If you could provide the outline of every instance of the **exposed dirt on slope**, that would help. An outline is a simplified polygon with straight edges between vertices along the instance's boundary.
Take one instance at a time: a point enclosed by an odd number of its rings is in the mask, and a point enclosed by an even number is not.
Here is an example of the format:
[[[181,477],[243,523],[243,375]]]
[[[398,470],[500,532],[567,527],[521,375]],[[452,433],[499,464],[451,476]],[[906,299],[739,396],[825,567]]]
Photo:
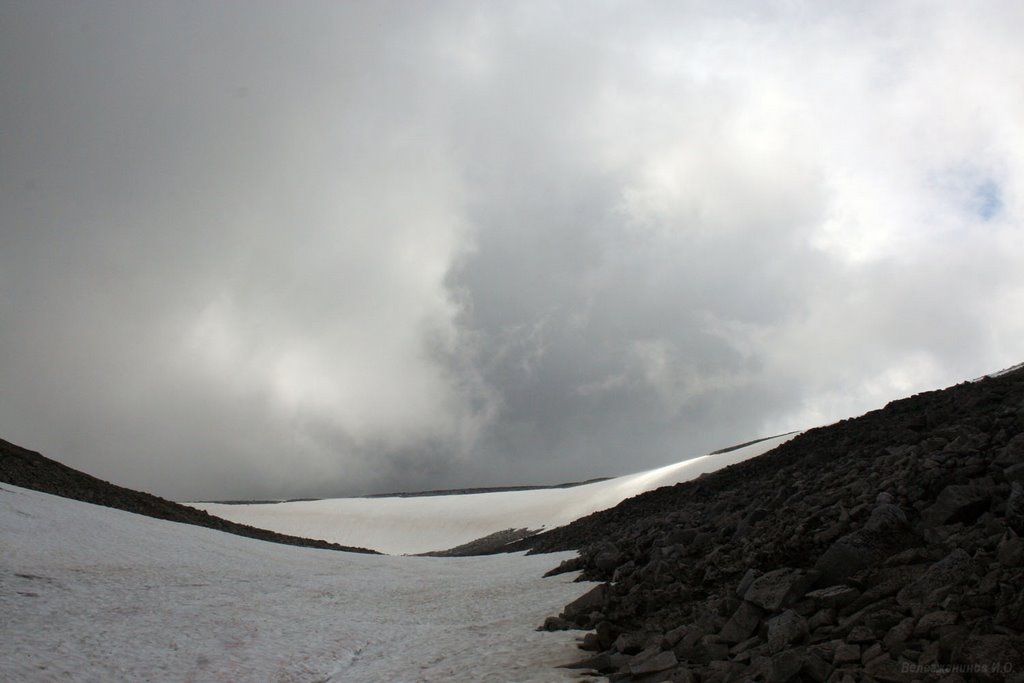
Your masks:
[[[224,520],[197,509],[183,505],[146,493],[136,491],[115,485],[61,464],[37,453],[0,439],[0,481],[43,492],[171,521],[195,525],[266,541],[291,545],[365,553],[377,553],[372,550],[344,546],[320,540],[305,539],[256,528]]]
[[[807,432],[767,454],[685,483],[652,491],[562,527],[510,546],[535,552],[580,549],[582,554],[562,569],[584,569],[583,578],[605,582],[545,623],[545,629],[578,628],[589,630],[582,645],[595,654],[583,666],[621,681],[944,681],[1024,681],[1024,501],[1024,369],[1000,376],[917,395],[854,419]]]

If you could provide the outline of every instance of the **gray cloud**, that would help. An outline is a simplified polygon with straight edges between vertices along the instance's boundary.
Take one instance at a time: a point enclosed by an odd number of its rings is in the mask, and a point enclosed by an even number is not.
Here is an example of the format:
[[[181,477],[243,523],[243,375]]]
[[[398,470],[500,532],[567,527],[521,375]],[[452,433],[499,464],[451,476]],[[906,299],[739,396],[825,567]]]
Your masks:
[[[0,9],[3,104],[0,121],[0,434],[106,478],[179,498],[324,495],[385,489],[570,480],[651,467],[739,440],[845,417],[896,397],[1020,362],[1024,285],[1021,227],[1024,154],[1020,7],[1007,1],[968,10],[957,3],[937,4],[928,16],[889,2],[799,6],[734,3],[715,9],[663,4],[340,4],[213,6],[203,3],[25,4]]]

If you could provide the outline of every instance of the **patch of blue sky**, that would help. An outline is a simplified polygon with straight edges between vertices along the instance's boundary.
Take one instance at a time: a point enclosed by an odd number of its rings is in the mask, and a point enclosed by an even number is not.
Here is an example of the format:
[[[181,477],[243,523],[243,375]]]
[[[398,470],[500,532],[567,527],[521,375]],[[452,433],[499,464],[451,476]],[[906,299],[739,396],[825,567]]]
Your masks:
[[[1003,190],[1000,184],[989,174],[978,168],[969,166],[951,168],[932,177],[932,186],[941,194],[943,201],[956,207],[968,219],[989,222],[998,217],[1004,209]]]
[[[990,221],[1002,212],[1003,206],[1002,190],[999,184],[990,178],[985,178],[974,187],[972,206],[973,212],[984,221]]]

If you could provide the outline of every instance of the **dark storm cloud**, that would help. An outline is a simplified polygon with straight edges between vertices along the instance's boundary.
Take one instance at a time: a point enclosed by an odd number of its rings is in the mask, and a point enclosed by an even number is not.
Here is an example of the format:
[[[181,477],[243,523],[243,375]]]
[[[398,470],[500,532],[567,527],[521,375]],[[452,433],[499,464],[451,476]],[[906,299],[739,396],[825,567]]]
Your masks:
[[[948,383],[1019,361],[1024,285],[1020,227],[1024,147],[1017,34],[1023,19],[1015,3],[991,3],[982,12],[942,3],[927,18],[898,5],[859,3],[837,9],[734,3],[717,9],[655,4],[315,4],[97,3],[66,5],[34,3],[4,7],[0,23],[4,102],[0,115],[0,434],[106,478],[182,498],[293,496],[469,484],[563,481],[650,467],[737,441],[843,417],[909,392]]]

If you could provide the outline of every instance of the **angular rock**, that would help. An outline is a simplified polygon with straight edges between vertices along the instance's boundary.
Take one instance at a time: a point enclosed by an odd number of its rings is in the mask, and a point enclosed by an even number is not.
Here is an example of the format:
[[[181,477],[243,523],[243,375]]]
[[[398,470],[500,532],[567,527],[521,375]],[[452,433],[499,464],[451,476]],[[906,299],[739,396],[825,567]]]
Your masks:
[[[833,661],[835,665],[840,666],[855,663],[859,663],[861,658],[861,649],[859,645],[852,643],[839,643],[835,649]]]
[[[606,544],[600,548],[593,558],[592,563],[599,570],[603,572],[608,572],[614,570],[623,560],[622,554],[617,547],[611,544]]]
[[[596,633],[586,633],[582,641],[578,644],[579,649],[587,651],[596,652],[600,651],[602,649],[600,639]]]
[[[806,619],[791,609],[767,621],[767,639],[769,650],[773,654],[781,651],[791,644],[804,640],[808,635],[808,629]]]
[[[847,642],[860,644],[873,642],[877,639],[871,629],[865,626],[859,625],[853,627],[850,631],[846,639]]]
[[[1010,466],[1004,469],[1003,472],[1005,479],[1009,482],[1018,482],[1024,484],[1024,461]]]
[[[630,633],[624,633],[618,636],[612,646],[615,651],[631,655],[635,655],[641,652],[644,648],[647,637],[647,634],[632,632]]]
[[[872,565],[880,559],[870,537],[861,531],[857,531],[837,539],[818,559],[814,567],[821,575],[821,582],[827,584],[839,584],[855,573]]]
[[[807,593],[804,597],[814,600],[817,607],[824,608],[840,608],[855,601],[860,595],[860,591],[847,585],[834,585],[812,591]]]
[[[997,560],[1004,566],[1008,568],[1016,568],[1024,564],[1024,542],[1013,530],[1008,530],[997,546]]]
[[[883,645],[886,651],[897,657],[906,647],[906,643],[914,633],[915,618],[909,617],[902,620],[891,628],[883,639]]]
[[[735,593],[737,597],[742,598],[753,582],[763,573],[750,567],[746,572],[740,581],[738,585]]]
[[[1000,453],[998,458],[998,462],[1010,465],[1024,462],[1024,433],[1020,433],[1009,440]]]
[[[962,548],[957,548],[946,557],[931,565],[919,579],[901,589],[897,594],[897,602],[904,607],[923,604],[924,600],[935,590],[948,586],[956,586],[966,579],[972,572],[972,563],[971,558]]]
[[[804,654],[793,650],[787,650],[773,655],[771,659],[771,676],[768,683],[783,683],[793,678],[800,671],[804,664],[805,659]]]
[[[678,664],[678,660],[674,652],[670,650],[665,650],[651,657],[630,664],[629,669],[633,675],[640,675],[664,671],[673,668]]]
[[[587,615],[603,606],[607,593],[608,588],[606,584],[599,584],[583,595],[567,605],[560,616],[565,619],[575,621],[578,617]]]
[[[939,494],[934,504],[922,512],[922,517],[929,525],[938,526],[959,522],[971,524],[989,507],[991,498],[989,493],[982,488],[972,485],[950,485],[943,489]]]
[[[577,555],[577,556],[565,560],[556,567],[550,570],[543,575],[545,577],[549,577],[565,573],[582,570],[585,564],[583,558]]]
[[[913,632],[914,636],[919,637],[931,636],[935,631],[941,627],[953,625],[958,621],[958,614],[955,612],[940,610],[928,613],[922,616],[916,625]]]
[[[756,631],[764,612],[751,602],[743,601],[723,627],[719,634],[720,639],[728,643],[738,643],[747,639]]]
[[[833,669],[832,665],[816,654],[809,652],[804,659],[801,671],[810,679],[819,683],[827,680]]]
[[[608,653],[600,653],[586,659],[563,665],[560,668],[575,669],[586,669],[600,672],[610,670],[612,667]]]
[[[577,627],[575,623],[561,617],[548,616],[539,630],[550,631],[554,631],[569,630]]]
[[[787,607],[799,600],[818,577],[817,572],[808,572],[804,570],[788,568],[782,568],[768,572],[754,580],[743,595],[744,599],[763,609],[770,611],[776,611],[783,607]]]
[[[866,530],[877,532],[889,532],[901,529],[907,526],[907,520],[906,513],[898,506],[890,502],[884,502],[875,507],[865,525]]]

